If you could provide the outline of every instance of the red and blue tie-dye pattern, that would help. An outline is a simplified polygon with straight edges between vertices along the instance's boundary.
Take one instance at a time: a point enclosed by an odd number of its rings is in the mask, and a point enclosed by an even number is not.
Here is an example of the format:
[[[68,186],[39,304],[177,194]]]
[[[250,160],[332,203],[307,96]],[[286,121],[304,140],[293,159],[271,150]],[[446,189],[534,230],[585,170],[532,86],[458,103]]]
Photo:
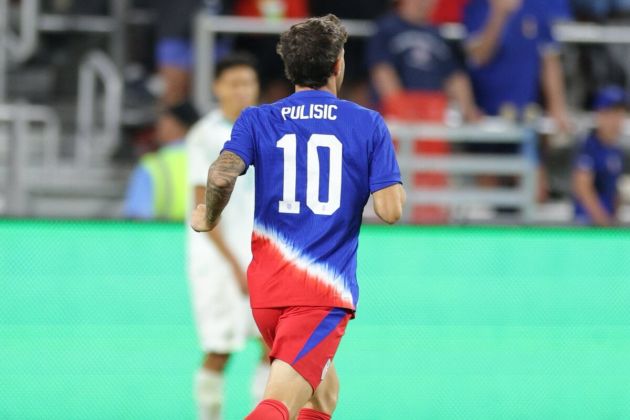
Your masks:
[[[343,276],[324,264],[317,262],[302,253],[286,239],[276,232],[257,224],[254,228],[252,239],[253,260],[248,269],[248,275],[252,308],[296,306],[325,306],[343,308],[354,310],[356,299]]]

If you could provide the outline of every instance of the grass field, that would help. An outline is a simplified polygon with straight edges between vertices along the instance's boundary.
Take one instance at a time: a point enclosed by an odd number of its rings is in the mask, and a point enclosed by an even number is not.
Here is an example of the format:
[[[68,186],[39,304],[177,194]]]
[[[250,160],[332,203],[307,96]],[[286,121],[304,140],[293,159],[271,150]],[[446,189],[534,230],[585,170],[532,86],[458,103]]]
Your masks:
[[[511,228],[469,228],[365,227],[362,232],[359,258],[361,295],[358,317],[350,324],[336,361],[343,386],[336,419],[630,419],[630,231]],[[88,222],[0,221],[0,419],[193,419],[192,376],[200,358],[192,322],[184,263],[184,228],[178,225]],[[226,420],[242,418],[249,410],[248,373],[257,361],[256,343],[250,343],[245,351],[235,357],[229,367]]]

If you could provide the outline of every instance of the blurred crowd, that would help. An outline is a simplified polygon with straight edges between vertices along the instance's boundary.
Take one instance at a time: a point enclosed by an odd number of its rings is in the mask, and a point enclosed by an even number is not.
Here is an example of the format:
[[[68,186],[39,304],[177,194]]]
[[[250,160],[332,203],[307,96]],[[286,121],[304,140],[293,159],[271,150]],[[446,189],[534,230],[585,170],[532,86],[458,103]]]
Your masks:
[[[369,39],[351,38],[346,47],[346,79],[341,96],[380,111],[387,117],[411,120],[440,122],[453,115],[461,122],[475,123],[485,118],[497,116],[516,122],[528,123],[542,115],[549,116],[557,132],[572,134],[574,129],[570,110],[593,110],[598,112],[597,125],[576,159],[572,184],[577,214],[584,223],[614,224],[614,207],[605,203],[618,201],[608,186],[616,183],[622,172],[622,155],[615,142],[621,136],[629,74],[625,52],[610,46],[584,44],[573,48],[569,57],[561,60],[562,47],[554,37],[553,23],[565,21],[615,22],[630,18],[630,0],[301,0],[133,0],[133,7],[153,11],[156,23],[143,31],[131,32],[127,66],[142,70],[131,72],[147,83],[136,83],[127,90],[127,102],[145,93],[163,108],[160,118],[189,101],[194,61],[204,57],[194,57],[191,38],[194,16],[200,11],[211,14],[261,17],[267,19],[298,18],[333,13],[342,18],[375,21],[376,31]],[[247,51],[255,56],[261,85],[260,102],[270,102],[290,94],[292,89],[283,76],[282,64],[275,51],[277,36],[220,35],[214,53],[216,62],[236,51]],[[107,13],[109,0],[48,0],[51,8],[65,8],[65,12],[88,15]],[[514,153],[514,146],[507,144],[472,144],[465,147],[468,153],[499,154]],[[548,189],[544,164],[545,138],[541,138],[539,198],[545,200]],[[475,183],[481,186],[511,185],[516,181],[507,177],[479,176]],[[133,133],[130,149],[135,156],[156,144],[143,142],[144,131]],[[446,38],[442,29],[449,23],[462,24],[466,34],[463,39]],[[428,153],[450,153],[449,146],[434,144],[425,148]],[[438,175],[417,178],[418,183],[440,184]],[[598,154],[589,160],[583,153]],[[620,118],[607,117],[608,113],[619,114]],[[184,129],[190,125],[188,120],[180,124]],[[576,67],[567,68],[567,61]]]
[[[131,9],[151,12],[155,18],[152,25],[130,30],[127,62],[146,75],[159,74],[161,83],[151,91],[165,104],[175,104],[187,99],[191,87],[190,74],[194,61],[191,39],[194,15],[198,13],[259,17],[268,19],[297,18],[333,13],[344,19],[358,19],[376,22],[378,33],[370,40],[351,38],[345,52],[348,64],[345,96],[363,104],[373,106],[398,89],[445,91],[459,105],[466,118],[475,118],[479,112],[498,114],[502,105],[514,105],[518,109],[538,102],[539,86],[544,92],[549,110],[562,126],[566,124],[560,92],[550,92],[544,76],[540,87],[538,66],[546,72],[549,53],[559,50],[549,28],[554,22],[571,20],[607,22],[630,18],[630,0],[385,0],[182,0],[175,2],[164,0],[131,0]],[[216,60],[235,50],[247,50],[256,55],[263,89],[261,100],[267,102],[283,96],[291,89],[284,82],[281,61],[275,53],[276,36],[222,36],[214,52]],[[611,83],[625,85],[627,77],[626,61],[607,48],[599,45],[580,47],[578,57],[582,74],[566,76],[573,79],[578,77],[587,90],[574,101],[577,106],[588,106],[598,88]],[[45,0],[45,10],[80,15],[110,14],[113,2],[106,0]],[[446,23],[462,23],[468,33],[465,39],[456,41],[443,39],[439,27]],[[507,71],[514,71],[526,78],[521,86],[505,88]],[[502,98],[496,92],[503,92],[514,97]],[[397,37],[410,31],[415,30],[415,35]],[[403,58],[409,49],[411,58]]]

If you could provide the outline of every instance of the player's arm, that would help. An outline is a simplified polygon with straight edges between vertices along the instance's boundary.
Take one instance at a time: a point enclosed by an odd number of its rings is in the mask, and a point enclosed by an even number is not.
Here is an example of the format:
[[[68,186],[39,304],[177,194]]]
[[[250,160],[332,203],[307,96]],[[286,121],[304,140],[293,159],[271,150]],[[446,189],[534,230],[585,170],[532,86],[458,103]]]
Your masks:
[[[577,168],[574,172],[572,182],[575,196],[586,210],[595,224],[602,226],[607,226],[612,225],[613,221],[601,204],[593,185],[593,173],[589,170]]]
[[[542,87],[545,97],[548,111],[560,130],[567,132],[571,129],[571,124],[566,105],[566,96],[564,80],[564,73],[558,52],[547,51],[543,56],[542,72],[541,76],[542,82]]]
[[[481,113],[475,103],[473,91],[469,77],[462,71],[455,71],[446,81],[445,87],[448,95],[456,101],[459,105],[466,121],[471,122],[477,122],[481,117]]]
[[[401,184],[395,184],[379,190],[373,193],[373,207],[375,212],[380,219],[389,224],[396,223],[400,218],[402,214],[402,209],[406,199],[406,194]]]
[[[246,165],[240,157],[234,153],[225,150],[210,167],[208,171],[207,183],[205,195],[205,205],[201,204],[197,206],[193,213],[192,220],[192,228],[198,232],[206,232],[210,231],[217,225],[221,213],[227,204],[229,200],[238,176],[246,169]]]
[[[492,60],[496,53],[500,43],[501,35],[508,20],[511,14],[515,12],[521,6],[522,0],[491,0],[489,16],[482,30],[475,36],[467,42],[467,51],[469,56],[473,63],[479,66],[483,66]]]
[[[374,87],[377,93],[380,98],[385,98],[398,93],[403,90],[401,81],[394,67],[390,64],[386,62],[381,62],[375,65],[374,65],[370,72]]]

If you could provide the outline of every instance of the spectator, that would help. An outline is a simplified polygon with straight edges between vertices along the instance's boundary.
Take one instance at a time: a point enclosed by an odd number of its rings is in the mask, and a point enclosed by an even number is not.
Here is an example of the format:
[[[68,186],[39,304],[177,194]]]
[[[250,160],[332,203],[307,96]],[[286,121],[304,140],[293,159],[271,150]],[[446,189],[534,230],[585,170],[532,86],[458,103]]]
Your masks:
[[[187,202],[186,181],[186,150],[184,146],[184,139],[189,129],[198,120],[198,115],[195,109],[188,103],[183,103],[166,109],[159,117],[157,125],[157,138],[162,147],[156,152],[145,155],[133,172],[127,190],[124,209],[125,217],[137,219],[155,219],[184,220]]]
[[[168,0],[160,0],[156,2],[158,39],[156,49],[156,59],[159,72],[164,84],[164,90],[160,101],[168,107],[182,102],[187,99],[190,86],[190,76],[192,65],[192,52],[190,28],[192,27],[193,19],[195,14],[201,6],[201,0],[181,0],[176,2]]]
[[[583,224],[594,224],[600,226],[609,226],[615,223],[615,218],[619,201],[617,186],[618,179],[622,172],[622,151],[618,145],[618,141],[622,134],[623,124],[628,104],[628,99],[624,90],[616,86],[610,86],[600,90],[595,99],[594,108],[596,112],[596,125],[595,129],[586,140],[580,150],[575,161],[573,173],[573,186],[576,222]]]
[[[465,118],[469,120],[477,119],[478,113],[473,98],[469,80],[464,71],[459,67],[451,49],[440,35],[437,28],[428,23],[436,0],[400,0],[396,10],[377,21],[377,32],[370,41],[368,48],[368,60],[372,81],[378,97],[382,101],[403,91],[418,91],[445,92],[457,102]]]
[[[469,34],[466,43],[466,48],[470,65],[470,73],[477,103],[487,115],[499,115],[505,107],[515,108],[519,115],[530,105],[538,102],[538,94],[542,87],[546,101],[547,110],[560,129],[569,131],[569,119],[566,107],[563,72],[559,57],[559,48],[552,36],[550,22],[555,17],[546,8],[546,3],[538,0],[471,0],[465,9],[464,22]]]

